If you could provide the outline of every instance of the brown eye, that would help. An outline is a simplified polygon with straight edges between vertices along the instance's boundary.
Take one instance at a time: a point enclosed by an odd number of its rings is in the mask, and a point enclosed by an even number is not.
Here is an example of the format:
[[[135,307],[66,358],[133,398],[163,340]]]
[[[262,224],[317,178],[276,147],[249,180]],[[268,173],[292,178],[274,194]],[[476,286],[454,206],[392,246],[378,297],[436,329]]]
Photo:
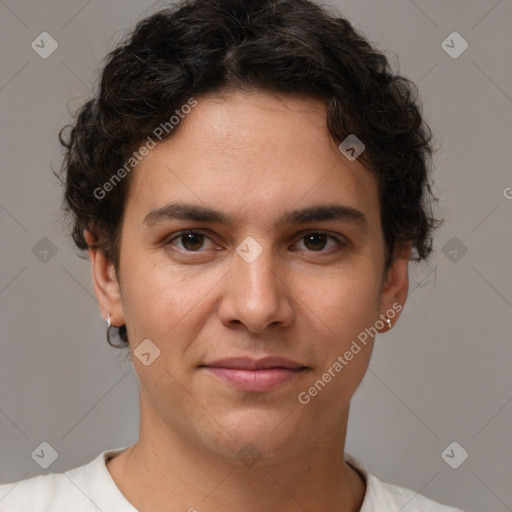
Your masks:
[[[330,252],[337,247],[344,247],[347,245],[340,240],[333,236],[325,233],[317,232],[313,232],[302,236],[300,240],[304,241],[305,250],[313,252]],[[325,249],[328,244],[329,239],[334,241],[334,249],[333,247]]]
[[[188,250],[195,251],[200,249],[203,243],[204,236],[200,234],[194,233],[188,233],[180,236],[184,247]]]
[[[308,249],[316,251],[317,250],[321,250],[325,247],[327,236],[324,234],[309,234],[304,237],[305,244]]]
[[[174,242],[178,239],[181,243],[181,247],[177,247],[187,252],[204,252],[203,250],[199,250],[204,246],[205,240],[210,240],[207,236],[201,233],[192,231],[187,231],[179,233],[167,242],[168,245],[175,245]]]

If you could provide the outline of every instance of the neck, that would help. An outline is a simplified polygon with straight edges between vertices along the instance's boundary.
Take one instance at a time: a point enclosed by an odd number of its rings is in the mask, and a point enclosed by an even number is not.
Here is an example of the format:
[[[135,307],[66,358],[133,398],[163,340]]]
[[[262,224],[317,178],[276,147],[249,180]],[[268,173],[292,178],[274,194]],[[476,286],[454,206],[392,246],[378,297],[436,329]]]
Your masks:
[[[263,457],[259,460],[257,451],[252,452],[253,459],[226,458],[207,453],[203,446],[188,437],[173,431],[144,407],[141,400],[140,436],[137,443],[107,462],[107,468],[121,492],[140,512],[179,512],[241,510],[245,512],[258,512],[265,510],[323,512],[327,511],[346,512],[356,512],[360,510],[365,491],[365,484],[357,472],[344,462],[344,449],[348,411],[344,412],[344,419],[319,440],[314,440],[308,445],[273,458]]]

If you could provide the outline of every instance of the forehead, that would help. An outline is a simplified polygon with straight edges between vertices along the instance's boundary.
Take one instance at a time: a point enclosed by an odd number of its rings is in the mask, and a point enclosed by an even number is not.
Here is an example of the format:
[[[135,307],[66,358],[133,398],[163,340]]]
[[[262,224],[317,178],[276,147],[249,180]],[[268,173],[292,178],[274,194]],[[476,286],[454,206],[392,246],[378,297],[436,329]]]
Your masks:
[[[351,162],[342,155],[329,135],[326,124],[327,107],[322,100],[274,95],[263,92],[237,92],[215,96],[197,97],[197,104],[180,122],[179,130],[150,150],[134,169],[127,202],[127,215],[140,224],[149,212],[166,204],[178,200],[216,207],[242,223],[254,219],[271,226],[277,210],[281,217],[285,210],[320,203],[336,203],[364,211],[367,217],[380,216],[376,177],[356,160]]]

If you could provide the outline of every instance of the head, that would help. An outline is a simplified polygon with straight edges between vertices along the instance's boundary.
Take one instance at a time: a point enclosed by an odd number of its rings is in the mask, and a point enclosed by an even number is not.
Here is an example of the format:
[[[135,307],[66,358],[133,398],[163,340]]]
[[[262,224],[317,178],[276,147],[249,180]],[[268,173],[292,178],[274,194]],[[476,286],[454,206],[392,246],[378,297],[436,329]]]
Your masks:
[[[230,453],[234,439],[254,442],[269,454],[277,454],[293,433],[299,446],[320,437],[347,414],[350,400],[366,372],[376,331],[386,330],[382,315],[392,311],[395,324],[408,294],[408,262],[429,257],[435,225],[428,174],[432,150],[430,130],[423,119],[414,84],[391,70],[387,59],[345,20],[306,0],[222,1],[195,0],[162,11],[141,21],[127,38],[107,58],[97,96],[83,105],[69,134],[59,134],[67,152],[64,161],[65,207],[71,219],[74,243],[91,257],[96,295],[104,316],[108,313],[131,354],[147,338],[161,353],[148,367],[133,357],[148,417],[224,455]],[[262,393],[243,393],[204,371],[209,362],[228,357],[263,357],[268,355],[285,357],[299,363],[305,370],[281,388]],[[338,147],[352,134],[364,144],[364,151],[350,160]],[[266,435],[284,418],[283,406],[297,413],[271,440]],[[307,390],[327,372],[323,388],[308,394]],[[209,406],[207,415],[190,396]],[[352,352],[345,365],[337,357]]]

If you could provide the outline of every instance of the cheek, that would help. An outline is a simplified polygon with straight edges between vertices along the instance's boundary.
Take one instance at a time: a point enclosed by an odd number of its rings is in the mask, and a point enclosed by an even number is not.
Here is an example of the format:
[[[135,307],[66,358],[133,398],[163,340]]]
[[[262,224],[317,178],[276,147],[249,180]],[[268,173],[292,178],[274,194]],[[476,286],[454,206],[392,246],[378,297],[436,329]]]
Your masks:
[[[167,330],[172,323],[175,316],[179,316],[183,307],[183,294],[180,289],[179,283],[172,279],[169,270],[165,270],[151,262],[147,255],[132,252],[126,254],[121,271],[122,281],[122,299],[123,311],[129,334],[134,346],[141,340],[147,338],[154,339],[159,346],[158,339],[163,331],[163,323],[167,324]]]
[[[123,270],[122,302],[125,319],[131,340],[137,345],[137,340],[148,338],[154,340],[161,350],[169,351],[170,347],[177,350],[181,345],[179,341],[185,331],[192,337],[201,324],[201,314],[205,315],[203,304],[207,302],[209,292],[211,293],[222,275],[217,272],[202,272],[198,276],[198,267],[192,266],[188,269],[179,269],[168,262],[156,263],[147,253],[131,253],[129,258],[125,258]]]
[[[364,269],[342,269],[323,279],[310,279],[309,283],[303,282],[297,294],[304,298],[304,312],[312,324],[308,327],[314,331],[318,341],[315,345],[315,350],[322,364],[315,377],[319,377],[331,367],[331,374],[325,377],[329,381],[328,388],[337,389],[340,385],[343,394],[355,389],[364,375],[370,358],[373,338],[371,329],[379,317],[379,304],[378,295],[380,279],[376,266],[366,265]],[[307,289],[315,291],[306,294]],[[312,328],[313,323],[318,327]],[[342,362],[337,359],[340,355]]]
[[[346,265],[326,274],[320,275],[310,275],[306,278],[302,277],[296,281],[295,295],[335,333],[340,335],[345,340],[358,334],[360,330],[374,323],[379,313],[379,293],[381,276],[376,265],[369,258],[361,261],[359,265]]]
[[[378,317],[377,287],[373,286],[363,286],[359,279],[356,286],[349,286],[347,281],[332,280],[329,288],[322,286],[317,295],[318,301],[314,306],[314,311],[318,311],[317,315],[309,313],[309,318],[319,326],[315,333],[318,340],[314,352],[321,363],[301,389],[300,402],[309,401],[307,407],[311,407],[312,413],[328,422],[344,412],[367,370],[373,347],[372,327]]]

